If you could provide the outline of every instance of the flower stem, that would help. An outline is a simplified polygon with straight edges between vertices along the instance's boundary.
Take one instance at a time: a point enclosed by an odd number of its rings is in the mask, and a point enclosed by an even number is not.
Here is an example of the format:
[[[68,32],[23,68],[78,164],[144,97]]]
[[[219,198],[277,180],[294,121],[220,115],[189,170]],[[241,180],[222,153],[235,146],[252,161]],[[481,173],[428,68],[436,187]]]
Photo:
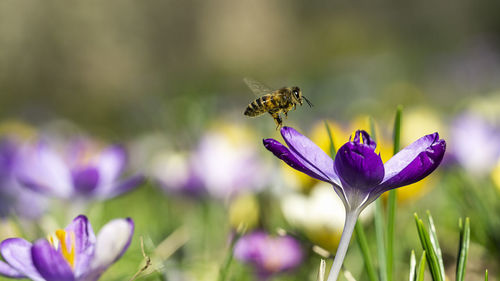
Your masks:
[[[357,210],[346,212],[346,218],[344,227],[337,251],[331,268],[329,274],[327,281],[336,281],[343,263],[349,244],[351,238],[354,230],[359,213],[360,212]]]

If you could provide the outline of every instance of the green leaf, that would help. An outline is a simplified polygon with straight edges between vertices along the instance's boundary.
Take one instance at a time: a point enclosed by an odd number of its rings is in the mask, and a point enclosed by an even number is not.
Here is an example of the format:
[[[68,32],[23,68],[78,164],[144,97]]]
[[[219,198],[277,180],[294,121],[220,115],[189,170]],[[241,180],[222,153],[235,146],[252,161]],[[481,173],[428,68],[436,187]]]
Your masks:
[[[393,281],[394,250],[395,223],[395,218],[397,199],[397,191],[398,190],[394,189],[389,192],[388,201],[387,238],[386,236],[387,250],[386,262],[387,270],[387,281]],[[400,142],[402,107],[398,106],[396,113],[394,124],[393,137],[394,146],[393,149],[393,154],[399,153],[400,146]]]
[[[356,239],[361,250],[363,258],[366,271],[368,275],[369,280],[372,281],[378,281],[371,254],[363,227],[359,221],[358,220],[355,227]]]
[[[416,223],[418,233],[421,243],[423,249],[426,253],[426,259],[430,269],[431,275],[434,281],[444,281],[441,271],[436,251],[432,242],[430,236],[425,227],[422,220],[418,216],[416,213],[414,215]]]
[[[333,160],[334,159],[335,159],[336,154],[336,150],[334,142],[332,133],[329,125],[327,121],[324,121],[325,126],[327,131],[330,143],[330,154]]]
[[[465,272],[467,260],[470,238],[470,222],[469,218],[465,218],[465,224],[462,224],[461,218],[459,221],[460,237],[460,241],[458,255],[456,271],[456,281],[463,281],[465,277]]]
[[[422,253],[422,257],[421,257],[417,271],[416,281],[422,281],[424,280],[425,264],[426,256],[426,252],[425,249]]]
[[[415,281],[416,275],[416,259],[414,250],[411,251],[410,262],[409,280],[410,281]]]
[[[445,273],[444,264],[442,258],[442,254],[438,240],[436,230],[433,219],[429,211],[427,211],[428,218],[429,222],[429,227],[430,239],[434,249],[436,253],[436,255],[439,265],[442,280],[445,280]]]
[[[376,235],[377,251],[377,257],[379,262],[380,280],[383,281],[387,281],[386,262],[386,256],[384,238],[385,238],[384,233],[384,221],[382,205],[381,199],[380,198],[375,201],[375,219],[374,217]]]

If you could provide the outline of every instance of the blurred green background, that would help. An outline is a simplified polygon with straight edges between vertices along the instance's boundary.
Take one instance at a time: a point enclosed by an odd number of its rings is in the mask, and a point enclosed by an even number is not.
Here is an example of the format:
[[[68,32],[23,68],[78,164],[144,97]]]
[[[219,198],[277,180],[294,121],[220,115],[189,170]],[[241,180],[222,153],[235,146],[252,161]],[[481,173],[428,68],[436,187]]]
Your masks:
[[[2,99],[0,113],[2,118],[20,118],[32,122],[42,122],[51,118],[68,118],[91,132],[112,137],[131,136],[153,129],[173,131],[193,131],[220,112],[233,112],[236,117],[244,119],[241,113],[253,97],[242,82],[242,77],[252,77],[276,88],[287,85],[299,85],[316,105],[315,110],[302,109],[294,114],[294,120],[305,123],[314,118],[331,118],[348,120],[360,112],[376,116],[385,115],[398,104],[409,105],[425,104],[448,113],[465,99],[490,93],[498,88],[500,61],[498,50],[500,22],[496,12],[500,5],[497,1],[403,1],[263,1],[217,1],[97,1],[74,2],[54,1],[1,1],[0,6],[0,91]]]
[[[206,130],[215,123],[225,122],[255,131],[255,148],[276,166],[278,161],[265,154],[259,139],[279,136],[269,115],[250,120],[241,113],[255,97],[241,80],[245,77],[252,77],[275,88],[297,85],[314,104],[314,108],[300,107],[284,121],[310,135],[312,125],[327,119],[336,121],[345,127],[361,116],[372,116],[389,140],[396,106],[403,105],[403,118],[412,112],[414,119],[402,119],[407,135],[418,136],[440,128],[442,136],[452,145],[448,129],[455,115],[472,108],[485,114],[488,121],[500,122],[500,2],[496,1],[304,1],[267,0],[107,1],[25,1],[3,0],[0,4],[0,121],[17,120],[41,129],[56,120],[68,120],[90,135],[111,142],[134,143],[142,135],[163,134],[175,149],[191,150]],[[138,236],[144,236],[147,250],[152,251],[160,242],[180,228],[189,239],[171,242],[183,247],[156,272],[144,280],[213,280],[225,256],[229,232],[228,203],[215,200],[201,201],[164,195],[152,180],[136,191],[104,203],[94,203],[87,212],[97,231],[110,218],[130,216],[136,220],[137,228],[131,249],[105,276],[102,280],[128,280],[137,270],[142,259]],[[474,221],[481,215],[476,207],[464,208],[461,195],[471,182],[455,180],[459,170],[435,179],[433,191],[408,205],[401,205],[397,218],[397,228],[402,240],[398,247],[395,278],[406,278],[410,249],[419,247],[412,214],[430,209],[439,224],[448,263],[452,264],[458,234],[456,225],[459,216],[471,216],[475,246],[470,257],[471,271],[480,275],[487,266],[494,273],[498,263],[498,250],[486,250],[489,236],[497,234],[474,234]],[[289,228],[279,210],[278,195],[265,191],[259,207],[270,211],[265,226]],[[295,275],[278,276],[278,280],[314,280],[319,260],[314,254],[308,253],[309,258]],[[364,279],[358,246],[352,241],[346,264],[360,281]],[[253,280],[248,267],[234,261],[234,280]],[[62,226],[68,223],[63,206],[50,212]],[[493,187],[490,179],[478,181],[472,176],[473,184]],[[477,229],[500,229],[496,223],[489,226],[476,225]],[[138,160],[132,166],[139,169],[148,166]],[[347,130],[342,138],[345,142],[351,132]],[[493,198],[488,206],[499,206]],[[373,234],[372,226],[367,226],[368,234]],[[190,272],[190,279],[179,273]]]

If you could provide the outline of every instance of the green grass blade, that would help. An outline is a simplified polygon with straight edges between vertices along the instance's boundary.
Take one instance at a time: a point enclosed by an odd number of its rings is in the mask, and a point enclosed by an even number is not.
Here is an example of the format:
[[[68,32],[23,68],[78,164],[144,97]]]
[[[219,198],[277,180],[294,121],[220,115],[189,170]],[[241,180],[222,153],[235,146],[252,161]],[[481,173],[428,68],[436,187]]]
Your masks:
[[[363,258],[366,271],[368,275],[369,280],[372,281],[378,281],[378,278],[374,267],[372,258],[371,254],[363,227],[359,221],[358,220],[355,227],[356,239],[361,250]]]
[[[424,225],[422,220],[418,216],[416,213],[414,214],[418,233],[421,243],[423,250],[426,251],[426,258],[431,274],[433,281],[445,281],[442,277],[441,271],[436,252],[431,242],[431,238]]]
[[[410,281],[415,281],[416,275],[416,259],[414,250],[411,251],[410,262],[409,280]]]
[[[485,281],[488,281],[488,270],[486,270],[485,273]]]
[[[396,208],[397,200],[397,191],[398,190],[394,189],[389,192],[387,217],[388,215],[387,224],[387,235],[386,239],[387,247],[386,263],[387,269],[387,281],[393,281],[394,250],[395,221]],[[400,145],[401,121],[402,115],[402,107],[398,106],[396,113],[394,124],[393,135],[393,154],[399,153]]]
[[[334,158],[335,160],[336,152],[335,144],[334,142],[332,133],[329,125],[327,121],[324,121],[325,126],[327,131],[330,143],[330,154],[333,160]]]
[[[443,280],[445,280],[445,275],[444,264],[442,258],[442,254],[438,240],[435,225],[432,217],[429,211],[427,211],[427,214],[429,222],[429,226],[430,240],[434,249],[439,266],[440,271],[442,279]]]
[[[459,220],[460,236],[460,240],[456,272],[456,281],[463,281],[465,277],[465,271],[469,246],[470,236],[470,222],[469,218],[465,218],[465,224],[462,224],[462,219]]]
[[[376,235],[377,251],[377,257],[379,262],[380,280],[383,281],[387,281],[386,262],[385,242],[384,229],[384,222],[382,202],[380,198],[375,201],[375,219],[374,217]]]
[[[399,152],[400,148],[400,137],[401,133],[402,113],[402,106],[398,106],[397,109],[394,123],[393,140],[393,145],[394,143],[393,150],[393,154],[395,154]]]
[[[419,265],[417,269],[417,272],[416,281],[422,281],[424,280],[425,264],[426,256],[426,252],[425,249],[422,253],[422,256],[420,260]]]

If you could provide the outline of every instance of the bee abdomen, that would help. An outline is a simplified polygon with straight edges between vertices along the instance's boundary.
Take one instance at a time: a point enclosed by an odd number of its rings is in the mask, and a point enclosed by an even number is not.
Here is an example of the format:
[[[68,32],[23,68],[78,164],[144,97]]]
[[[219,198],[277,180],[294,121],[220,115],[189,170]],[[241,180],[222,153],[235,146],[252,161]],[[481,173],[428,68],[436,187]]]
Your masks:
[[[270,109],[268,107],[268,103],[267,101],[271,98],[268,96],[264,96],[262,97],[257,99],[248,105],[244,113],[244,115],[251,116],[257,116],[266,112]]]

